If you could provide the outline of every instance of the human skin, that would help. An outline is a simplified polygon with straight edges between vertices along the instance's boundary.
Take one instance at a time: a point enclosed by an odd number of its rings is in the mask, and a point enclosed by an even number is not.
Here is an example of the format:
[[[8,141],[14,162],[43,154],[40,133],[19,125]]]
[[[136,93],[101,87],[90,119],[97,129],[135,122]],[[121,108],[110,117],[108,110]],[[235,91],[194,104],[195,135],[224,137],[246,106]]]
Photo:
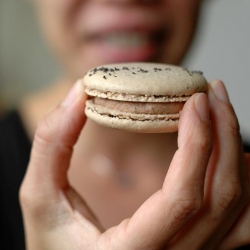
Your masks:
[[[27,97],[23,101],[21,107],[21,113],[30,138],[32,139],[38,122],[47,112],[47,110],[54,106],[63,99],[74,82],[85,74],[90,68],[111,62],[132,61],[150,61],[167,63],[172,64],[179,64],[185,55],[192,41],[195,31],[201,3],[201,0],[84,0],[32,0],[35,9],[44,34],[45,40],[57,58],[62,67],[62,73],[55,82],[51,84],[49,89]],[[157,39],[155,40],[155,33],[157,33]]]
[[[25,224],[27,249],[119,249],[123,250],[150,249],[232,249],[243,244],[249,243],[249,220],[250,215],[248,206],[250,197],[249,188],[249,156],[243,154],[238,124],[222,82],[216,81],[211,84],[207,98],[205,94],[196,94],[189,99],[184,107],[179,126],[178,149],[174,155],[162,187],[146,200],[130,219],[123,220],[120,224],[105,231],[96,217],[84,201],[70,185],[67,176],[74,145],[86,121],[86,117],[82,111],[87,98],[82,86],[78,84],[64,101],[41,122],[36,133],[28,170],[21,189],[21,201]],[[241,223],[239,233],[237,220],[244,218],[244,223]],[[226,234],[232,229],[232,234]]]
[[[120,61],[155,61],[173,64],[178,64],[181,60],[186,52],[193,37],[201,1],[197,0],[151,0],[147,1],[129,0],[96,0],[92,1],[72,0],[36,0],[37,10],[39,15],[42,27],[49,44],[60,60],[68,74],[76,80],[81,77],[90,68],[102,64]],[[130,41],[135,32],[137,36],[132,44],[123,40],[123,44],[115,42],[111,42],[110,34],[115,34],[117,38],[121,38],[125,34]],[[157,41],[149,41],[148,36],[159,31]]]
[[[38,122],[50,108],[60,102],[74,81],[82,76],[87,69],[104,63],[131,60],[153,61],[178,64],[186,53],[194,33],[200,1],[192,0],[139,1],[135,0],[95,0],[91,1],[71,0],[37,0],[36,5],[44,32],[49,44],[65,69],[62,78],[48,92],[33,96],[22,105],[22,115],[31,138],[36,134],[28,170],[20,192],[21,202],[24,218],[27,245],[28,249],[127,249],[159,249],[166,245],[170,249],[218,249],[230,249],[250,242],[249,227],[249,159],[243,153],[237,120],[222,82],[216,82],[209,87],[208,98],[204,95],[197,95],[191,98],[184,107],[179,126],[178,146],[176,145],[177,134],[142,136],[103,128],[86,119],[83,113],[86,96],[81,87],[70,93],[66,100],[39,122],[38,128],[36,128]],[[110,177],[98,177],[89,170],[92,158],[101,153],[107,156],[116,165],[117,171],[125,170],[136,179],[137,187],[125,191]],[[155,29],[167,27],[164,39],[156,43],[144,38],[151,34],[150,25]],[[122,41],[106,42],[111,31],[117,33],[127,33],[127,38],[122,37]],[[140,34],[133,43],[132,30]],[[127,155],[130,161],[122,157],[117,149],[122,149],[123,155]],[[89,211],[85,199],[94,212]],[[94,33],[100,26],[103,30]],[[105,40],[99,34],[105,33]],[[102,52],[106,48],[110,53]],[[113,23],[120,25],[114,27]]]

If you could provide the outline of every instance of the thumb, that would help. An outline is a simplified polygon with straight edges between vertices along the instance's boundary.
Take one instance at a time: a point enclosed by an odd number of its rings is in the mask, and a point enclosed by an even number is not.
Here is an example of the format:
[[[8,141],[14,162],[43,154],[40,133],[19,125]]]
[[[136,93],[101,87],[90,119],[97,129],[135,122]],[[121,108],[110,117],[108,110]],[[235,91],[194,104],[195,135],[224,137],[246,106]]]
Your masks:
[[[120,239],[112,243],[114,247],[111,249],[161,249],[180,232],[190,218],[201,208],[203,201],[205,176],[212,145],[211,138],[211,129],[209,120],[208,99],[204,94],[196,94],[189,99],[185,105],[179,123],[179,130],[178,149],[175,154],[168,170],[162,189],[151,196],[135,213],[131,219],[126,220],[115,229],[107,230],[106,235],[115,234],[114,239]]]

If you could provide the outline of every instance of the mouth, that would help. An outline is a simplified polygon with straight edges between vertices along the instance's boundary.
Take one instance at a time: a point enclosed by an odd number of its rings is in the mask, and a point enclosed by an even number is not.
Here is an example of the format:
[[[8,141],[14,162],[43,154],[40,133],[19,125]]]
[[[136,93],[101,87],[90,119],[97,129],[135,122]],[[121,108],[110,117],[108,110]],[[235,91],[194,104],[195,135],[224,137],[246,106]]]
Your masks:
[[[156,55],[159,48],[163,41],[165,36],[163,31],[154,31],[132,30],[118,30],[120,31],[105,32],[107,33],[90,36],[88,38],[89,43],[93,49],[95,49],[99,56],[103,58],[108,62],[117,62],[140,61],[149,61],[153,59]]]
[[[96,5],[91,8],[89,7],[88,11],[80,12],[78,17],[76,20],[76,28],[80,45],[86,45],[85,49],[94,57],[101,60],[103,64],[106,63],[114,63],[134,61],[151,61],[158,58],[163,44],[170,33],[169,29],[170,17],[166,16],[161,9],[161,4],[156,4],[148,6],[140,5],[136,7],[131,4],[126,7],[122,5],[120,6]]]
[[[115,32],[117,33],[112,33],[104,35],[98,38],[102,41],[102,42],[110,45],[110,46],[122,48],[136,48],[145,46],[150,43],[151,39],[151,38],[148,34],[136,32]]]

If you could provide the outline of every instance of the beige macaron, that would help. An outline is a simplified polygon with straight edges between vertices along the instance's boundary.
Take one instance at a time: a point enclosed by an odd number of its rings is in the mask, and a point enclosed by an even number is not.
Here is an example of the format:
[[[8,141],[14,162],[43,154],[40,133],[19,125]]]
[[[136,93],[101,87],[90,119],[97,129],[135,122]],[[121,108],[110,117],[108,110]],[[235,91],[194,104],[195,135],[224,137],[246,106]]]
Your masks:
[[[111,64],[98,67],[92,69],[87,72],[83,79],[86,93],[91,97],[86,103],[85,114],[92,120],[102,125],[110,127],[134,132],[149,133],[156,133],[175,132],[178,128],[178,123],[181,111],[185,103],[192,94],[199,92],[206,92],[207,86],[207,82],[200,71],[193,71],[176,66],[156,63],[122,63],[118,64]]]

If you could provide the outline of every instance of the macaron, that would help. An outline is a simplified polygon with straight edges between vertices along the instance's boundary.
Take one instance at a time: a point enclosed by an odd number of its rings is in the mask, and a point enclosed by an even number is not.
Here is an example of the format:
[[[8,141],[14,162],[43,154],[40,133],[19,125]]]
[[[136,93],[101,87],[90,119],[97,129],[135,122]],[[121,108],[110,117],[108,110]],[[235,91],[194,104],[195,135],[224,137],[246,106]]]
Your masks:
[[[207,91],[207,82],[200,71],[194,71],[184,68],[172,65],[153,63],[119,63],[113,64],[105,65],[91,69],[85,75],[82,82],[85,86],[85,92],[91,97],[86,103],[85,112],[87,117],[99,124],[113,128],[142,133],[159,133],[174,132],[178,130],[178,123],[182,109],[185,103],[194,93]]]

